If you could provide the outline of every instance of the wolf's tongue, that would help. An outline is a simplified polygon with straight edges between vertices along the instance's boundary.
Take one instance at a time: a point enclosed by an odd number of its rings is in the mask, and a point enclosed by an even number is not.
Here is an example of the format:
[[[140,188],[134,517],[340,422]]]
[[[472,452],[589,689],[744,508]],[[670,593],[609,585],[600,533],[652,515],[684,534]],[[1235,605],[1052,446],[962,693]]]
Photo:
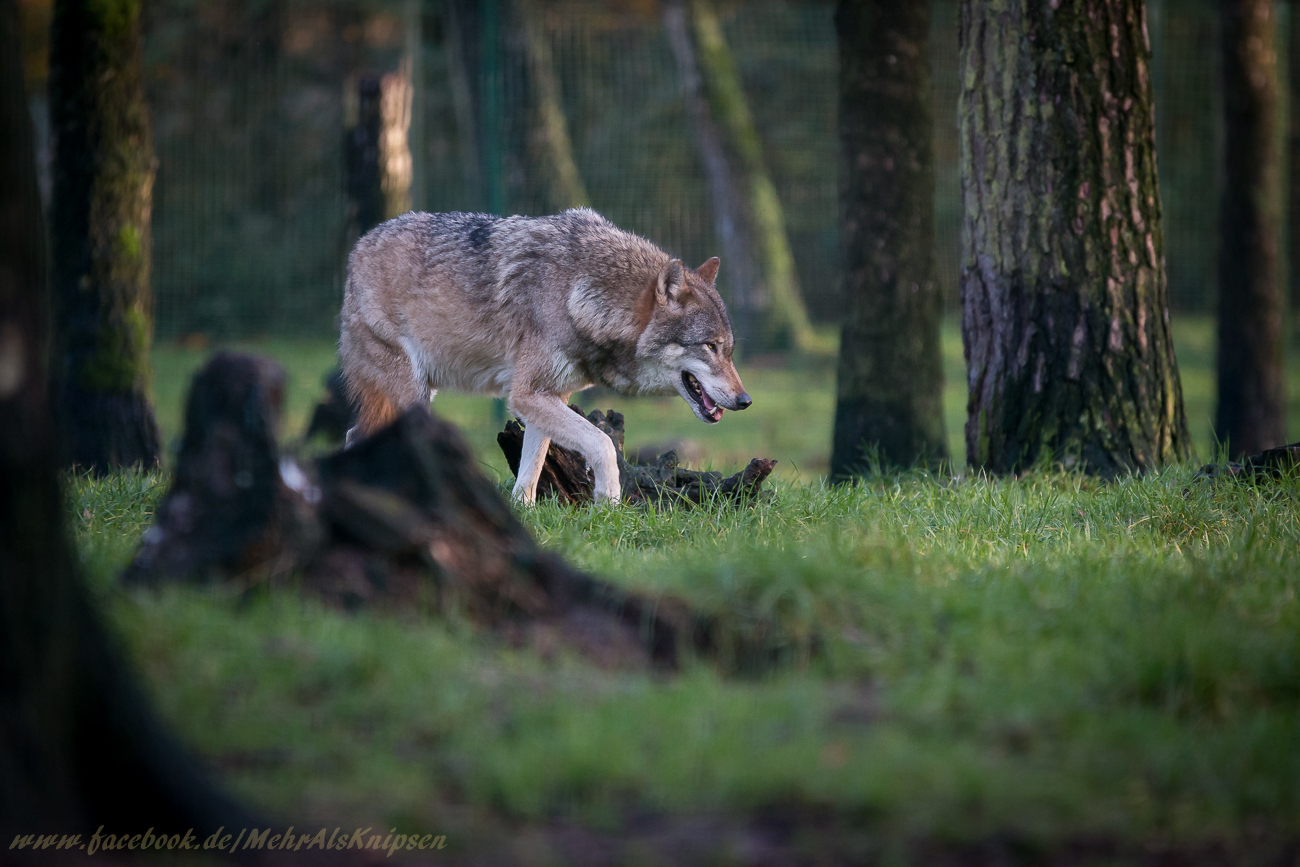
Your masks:
[[[715,409],[716,405],[701,385],[700,392],[702,404],[706,412],[711,412]]]

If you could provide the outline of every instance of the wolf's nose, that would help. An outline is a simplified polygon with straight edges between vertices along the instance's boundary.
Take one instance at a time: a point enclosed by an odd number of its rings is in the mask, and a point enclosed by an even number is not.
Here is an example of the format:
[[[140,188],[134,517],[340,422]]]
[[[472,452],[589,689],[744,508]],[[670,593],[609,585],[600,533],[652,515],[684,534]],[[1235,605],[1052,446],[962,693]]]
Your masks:
[[[746,409],[753,404],[752,397],[745,392],[741,392],[736,401],[738,411]]]

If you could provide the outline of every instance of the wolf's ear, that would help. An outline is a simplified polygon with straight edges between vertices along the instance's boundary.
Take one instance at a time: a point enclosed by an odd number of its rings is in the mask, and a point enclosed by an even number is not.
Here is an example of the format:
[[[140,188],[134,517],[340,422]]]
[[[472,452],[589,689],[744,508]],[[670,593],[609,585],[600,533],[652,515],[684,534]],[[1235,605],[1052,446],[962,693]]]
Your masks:
[[[659,274],[656,286],[656,300],[660,305],[669,303],[680,304],[687,290],[685,282],[684,265],[680,259],[672,259]]]
[[[711,285],[715,283],[720,264],[719,257],[712,257],[706,261],[696,269],[696,273],[706,282]]]

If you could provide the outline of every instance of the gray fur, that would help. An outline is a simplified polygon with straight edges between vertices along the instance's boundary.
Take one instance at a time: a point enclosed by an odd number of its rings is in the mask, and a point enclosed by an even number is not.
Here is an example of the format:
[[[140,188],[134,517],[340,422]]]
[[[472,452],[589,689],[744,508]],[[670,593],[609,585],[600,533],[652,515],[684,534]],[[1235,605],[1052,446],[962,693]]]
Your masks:
[[[750,401],[731,361],[735,341],[726,309],[714,286],[716,258],[692,271],[647,240],[621,230],[590,209],[574,209],[554,216],[501,218],[480,214],[409,213],[380,225],[359,240],[350,257],[341,320],[340,358],[348,389],[359,408],[358,426],[349,433],[349,442],[376,431],[409,406],[430,400],[438,388],[506,396],[513,412],[525,421],[527,433],[515,495],[530,503],[549,441],[580,450],[595,472],[597,497],[618,500],[618,474],[611,441],[565,405],[572,393],[597,383],[627,394],[679,393],[702,420],[713,423],[722,413],[705,405],[742,410]],[[708,397],[693,395],[682,373],[694,375]]]

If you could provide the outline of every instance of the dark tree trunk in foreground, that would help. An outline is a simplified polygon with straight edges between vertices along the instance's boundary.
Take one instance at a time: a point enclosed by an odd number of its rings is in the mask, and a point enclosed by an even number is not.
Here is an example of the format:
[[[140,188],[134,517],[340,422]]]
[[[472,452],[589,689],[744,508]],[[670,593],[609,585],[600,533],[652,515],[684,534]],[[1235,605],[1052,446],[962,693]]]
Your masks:
[[[1220,231],[1218,331],[1218,403],[1214,430],[1219,440],[1227,440],[1233,456],[1247,455],[1284,443],[1284,412],[1282,310],[1279,252],[1281,204],[1280,155],[1277,142],[1278,98],[1275,13],[1271,0],[1223,0],[1221,30],[1223,52],[1225,181],[1220,205]]]
[[[149,288],[151,191],[154,174],[154,161],[143,83],[139,3],[134,0],[58,0],[55,5],[50,48],[50,106],[54,153],[51,235],[56,334],[56,408],[69,462],[100,471],[138,464],[153,465],[159,458],[159,438],[152,408],[147,399],[152,306]]]
[[[166,833],[243,823],[247,816],[203,783],[182,751],[162,731],[91,606],[65,539],[45,367],[48,320],[42,229],[30,125],[20,73],[15,2],[0,0],[0,841],[7,852],[16,834],[82,834],[82,843],[102,823],[121,831]],[[58,853],[44,852],[40,863],[59,863]]]
[[[1292,328],[1300,335],[1300,4],[1292,2],[1289,20],[1287,85],[1288,113],[1287,150],[1288,177],[1286,186],[1287,206],[1288,265],[1287,270],[1289,312]]]
[[[964,209],[961,290],[969,391],[966,436],[969,463],[990,472],[1007,473],[1044,459],[1104,476],[1148,469],[1188,456],[1189,439],[1170,333],[1155,148],[1149,47],[1142,0],[1064,0],[1059,4],[1013,0],[1001,8],[979,0],[963,0],[960,27],[962,79],[959,114]]]
[[[905,466],[947,457],[942,408],[942,375],[939,334],[942,299],[935,275],[932,89],[929,70],[929,3],[842,0],[835,16],[840,52],[839,85],[841,240],[848,308],[841,339],[831,477],[846,478],[863,472],[866,450],[874,447],[883,463]]]

